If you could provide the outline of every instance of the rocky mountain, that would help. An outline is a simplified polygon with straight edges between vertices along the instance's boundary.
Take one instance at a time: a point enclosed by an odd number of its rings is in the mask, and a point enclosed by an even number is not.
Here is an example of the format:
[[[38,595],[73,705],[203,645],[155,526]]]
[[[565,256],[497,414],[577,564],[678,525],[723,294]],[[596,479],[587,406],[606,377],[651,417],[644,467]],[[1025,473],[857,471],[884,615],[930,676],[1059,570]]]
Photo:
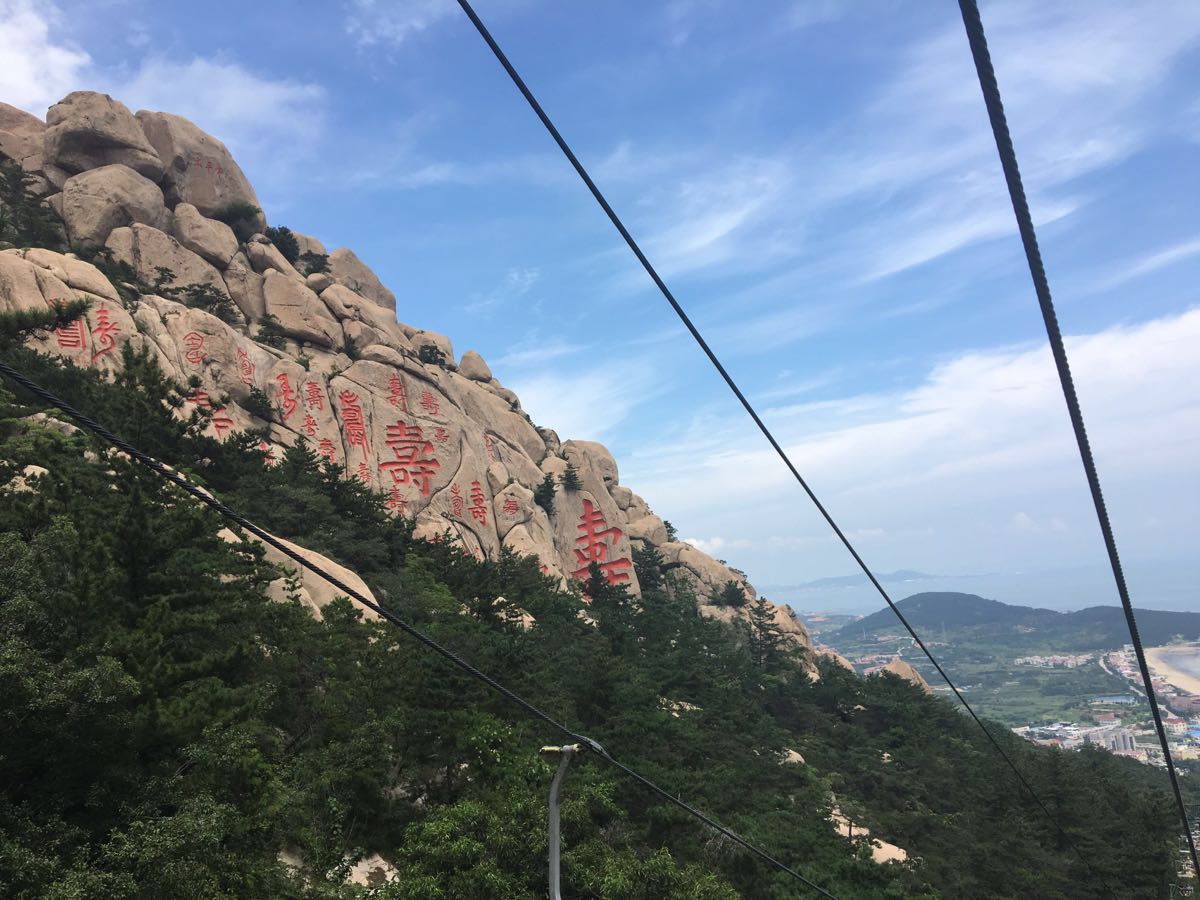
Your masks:
[[[260,433],[266,465],[299,441],[385,496],[395,515],[414,518],[417,536],[450,540],[478,558],[496,558],[504,547],[539,558],[543,572],[566,581],[586,579],[589,564],[598,563],[610,583],[640,590],[632,562],[634,547],[653,546],[670,569],[692,585],[706,615],[729,620],[745,614],[735,605],[714,603],[732,581],[749,601],[756,593],[745,577],[688,544],[670,540],[663,520],[621,480],[614,455],[597,442],[561,439],[552,429],[537,426],[476,351],[456,355],[450,338],[404,322],[405,306],[349,247],[328,250],[317,237],[269,227],[250,182],[222,142],[176,114],[131,110],[104,93],[74,92],[49,109],[45,121],[0,103],[0,153],[19,163],[63,222],[67,251],[9,248],[0,253],[0,311],[40,308],[83,297],[92,303],[85,318],[36,342],[39,350],[112,373],[122,365],[122,346],[149,351],[168,375],[191,390],[181,416],[198,407],[213,413],[207,427],[218,440],[246,430]],[[788,607],[776,606],[775,621],[796,644],[811,646],[807,632]]]

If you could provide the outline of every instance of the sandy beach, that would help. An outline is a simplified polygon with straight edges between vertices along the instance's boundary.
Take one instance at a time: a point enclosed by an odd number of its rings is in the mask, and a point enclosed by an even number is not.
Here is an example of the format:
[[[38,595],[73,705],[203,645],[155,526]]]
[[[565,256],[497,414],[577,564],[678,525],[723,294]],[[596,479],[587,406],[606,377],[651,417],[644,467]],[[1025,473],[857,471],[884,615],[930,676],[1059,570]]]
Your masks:
[[[1195,659],[1200,657],[1200,646],[1174,646],[1146,648],[1147,662],[1153,674],[1164,678],[1179,690],[1193,694],[1200,694],[1200,677],[1192,673],[1194,666],[1183,666],[1174,658],[1188,653]]]

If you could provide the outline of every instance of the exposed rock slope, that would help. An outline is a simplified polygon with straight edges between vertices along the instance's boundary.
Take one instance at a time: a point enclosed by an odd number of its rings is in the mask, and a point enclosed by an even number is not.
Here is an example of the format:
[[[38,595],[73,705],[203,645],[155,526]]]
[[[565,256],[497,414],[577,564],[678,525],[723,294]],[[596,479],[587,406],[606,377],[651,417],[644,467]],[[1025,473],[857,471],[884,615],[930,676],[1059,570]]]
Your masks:
[[[213,410],[210,431],[218,440],[248,428],[264,433],[263,449],[274,456],[300,440],[381,493],[396,514],[415,518],[418,535],[433,537],[447,532],[474,556],[495,557],[503,547],[538,556],[544,571],[565,580],[583,578],[594,560],[613,582],[639,590],[631,553],[639,543],[656,546],[668,567],[694,587],[706,614],[730,620],[744,613],[710,602],[732,580],[753,600],[754,590],[741,575],[687,544],[670,541],[663,521],[621,479],[613,455],[599,443],[560,439],[552,430],[536,427],[478,353],[469,350],[457,361],[449,338],[396,320],[404,305],[348,247],[330,251],[324,267],[293,264],[262,232],[267,223],[260,213],[251,218],[252,235],[242,242],[220,217],[230,203],[257,205],[255,191],[223,143],[176,115],[131,110],[104,94],[76,91],[51,108],[45,122],[0,103],[0,151],[22,165],[50,194],[45,202],[61,213],[71,245],[104,246],[153,291],[129,300],[99,269],[70,255],[19,247],[0,252],[0,310],[29,308],[85,296],[93,303],[85,320],[49,336],[40,347],[80,365],[110,370],[121,365],[122,344],[148,349],[172,378],[195,385],[190,402]],[[551,514],[533,500],[546,475],[560,480],[570,465],[578,475],[578,490],[557,489]],[[811,646],[806,630],[787,607],[779,606],[775,618],[783,631],[803,646]],[[222,318],[187,301],[189,289],[232,299]],[[326,254],[325,246],[313,236],[295,235],[301,253]],[[261,332],[267,313],[279,323],[270,340]],[[253,398],[259,391],[270,401],[269,419]]]

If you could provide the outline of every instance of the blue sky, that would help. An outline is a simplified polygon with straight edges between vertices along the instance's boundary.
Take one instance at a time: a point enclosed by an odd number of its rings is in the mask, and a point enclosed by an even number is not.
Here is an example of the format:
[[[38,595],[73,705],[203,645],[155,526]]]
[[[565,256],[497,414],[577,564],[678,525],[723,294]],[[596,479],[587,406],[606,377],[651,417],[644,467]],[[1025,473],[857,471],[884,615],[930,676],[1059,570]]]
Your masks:
[[[478,0],[478,10],[722,357],[874,567],[956,574],[1096,569],[1104,555],[1016,233],[956,5],[921,0],[560,4],[537,0]],[[539,423],[611,446],[627,482],[687,537],[769,586],[850,573],[854,568],[670,313],[452,0],[303,3],[0,2],[0,98],[39,113],[72,88],[104,89],[130,105],[180,112],[228,142],[252,180],[271,220],[356,250],[397,294],[400,320],[450,334],[457,350],[478,349]],[[983,2],[982,10],[1116,530],[1137,599],[1154,606],[1160,576],[1194,572],[1200,535],[1200,152],[1200,3]],[[1082,601],[1114,602],[1116,593],[1095,579]]]

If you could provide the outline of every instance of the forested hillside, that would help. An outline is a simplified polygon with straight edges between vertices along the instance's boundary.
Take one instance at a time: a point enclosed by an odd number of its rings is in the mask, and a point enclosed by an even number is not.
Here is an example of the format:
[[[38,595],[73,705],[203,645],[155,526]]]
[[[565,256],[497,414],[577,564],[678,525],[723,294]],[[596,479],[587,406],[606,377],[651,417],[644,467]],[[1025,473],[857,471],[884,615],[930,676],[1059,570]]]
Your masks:
[[[223,541],[221,520],[105,447],[41,418],[27,398],[4,397],[0,519],[3,754],[0,758],[0,890],[8,897],[360,896],[366,889],[343,882],[351,861],[378,852],[398,870],[376,897],[534,897],[543,895],[545,795],[551,771],[536,749],[555,737],[384,624],[365,623],[346,601],[327,606],[319,622],[296,603],[269,602],[264,588],[278,576],[251,547]],[[1065,846],[971,723],[947,704],[890,675],[861,680],[829,662],[811,682],[799,649],[781,643],[769,625],[744,634],[698,615],[693,595],[663,577],[655,558],[639,554],[640,601],[594,577],[590,604],[542,575],[533,559],[475,560],[447,544],[413,539],[409,521],[387,515],[382,501],[298,444],[273,468],[249,439],[219,443],[170,414],[180,397],[147,360],[128,355],[125,371],[109,384],[91,370],[69,369],[9,343],[2,356],[211,489],[263,526],[355,567],[383,602],[682,796],[709,809],[841,897],[1092,897],[1117,884],[1123,897],[1161,897],[1174,863],[1173,823],[1158,773],[1099,751],[1069,754],[1037,749],[994,729],[1083,851],[1086,867]],[[564,876],[569,897],[804,897],[804,890],[586,757],[566,784]],[[829,794],[856,822],[908,851],[909,863],[881,865],[834,831]],[[784,763],[788,749],[805,761]]]
[[[92,145],[62,142],[63,126],[20,120],[22,144],[46,178],[66,176],[41,154],[83,170],[63,180],[56,210],[30,172],[0,160],[0,357],[267,529],[356,572],[380,602],[680,797],[705,809],[839,897],[1164,897],[1175,874],[1176,829],[1161,773],[1100,751],[1065,753],[1029,745],[995,724],[991,729],[1079,850],[1077,855],[973,724],[955,708],[890,673],[863,679],[810,649],[805,630],[722,565],[680,542],[618,478],[612,455],[537,430],[480,363],[458,365],[324,271],[300,274],[266,235],[233,236],[221,273],[152,224],[120,225],[104,190],[143,192],[155,200],[136,212],[218,257],[207,237],[224,233],[180,198],[198,164],[150,146],[127,109],[125,119],[78,116],[79,129],[121,121],[125,130]],[[474,900],[545,897],[546,798],[552,768],[536,752],[559,736],[347,599],[306,603],[311,575],[280,568],[221,518],[6,382],[0,385],[0,897],[77,898],[353,897]],[[583,756],[564,787],[564,895],[618,899],[804,897],[810,892],[594,758]],[[426,484],[416,477],[422,440],[388,458],[409,428],[446,431],[443,469],[424,459]],[[367,425],[369,411],[395,411],[416,384],[432,399],[404,423]],[[193,267],[198,280],[175,286],[153,267],[152,245]],[[176,132],[203,143],[173,117],[151,112],[146,132],[168,144]],[[310,433],[298,416],[300,372],[322,399]],[[333,416],[331,392],[356,365],[365,386]],[[394,464],[408,465],[400,494],[377,490]],[[127,161],[85,168],[79,146]],[[255,283],[261,293],[240,295],[243,310],[217,287]],[[283,325],[266,311],[275,298],[297,300]],[[86,226],[109,237],[103,248],[70,239]],[[890,843],[898,862],[876,862],[874,840]],[[496,523],[511,502],[525,532]],[[351,877],[365,859],[373,877]]]

